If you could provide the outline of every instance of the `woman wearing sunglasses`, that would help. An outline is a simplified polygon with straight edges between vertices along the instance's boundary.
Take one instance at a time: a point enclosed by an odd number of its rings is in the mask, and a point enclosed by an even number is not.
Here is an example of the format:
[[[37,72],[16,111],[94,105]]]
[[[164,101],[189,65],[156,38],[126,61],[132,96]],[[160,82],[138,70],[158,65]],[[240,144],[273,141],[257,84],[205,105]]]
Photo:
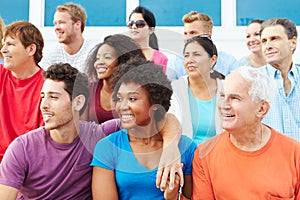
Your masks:
[[[129,27],[130,37],[138,44],[139,44],[147,60],[153,61],[155,63],[162,66],[163,67],[163,71],[166,72],[166,68],[168,60],[168,58],[160,51],[151,47],[150,46],[149,44],[151,35],[155,37],[154,32],[156,24],[156,21],[154,16],[152,12],[143,7],[139,6],[132,11],[132,12],[129,17],[129,21],[127,24],[128,29]]]
[[[181,123],[183,133],[186,134],[192,138],[197,145],[212,137],[221,131],[219,115],[216,112],[217,97],[222,87],[221,79],[225,79],[223,75],[213,69],[217,61],[217,50],[210,37],[203,35],[199,36],[196,36],[190,39],[185,43],[184,50],[184,65],[187,76],[183,76],[172,82],[172,87],[174,91],[169,112],[175,114]]]

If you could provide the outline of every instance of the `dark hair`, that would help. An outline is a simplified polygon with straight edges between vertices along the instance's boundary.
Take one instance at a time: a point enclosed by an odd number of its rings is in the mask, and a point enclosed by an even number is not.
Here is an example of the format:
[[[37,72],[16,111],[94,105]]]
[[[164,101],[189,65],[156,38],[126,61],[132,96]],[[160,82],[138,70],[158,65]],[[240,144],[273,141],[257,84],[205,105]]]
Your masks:
[[[112,35],[106,36],[103,42],[96,45],[89,53],[88,57],[86,61],[86,72],[91,80],[97,80],[97,73],[94,67],[94,64],[96,61],[97,54],[99,49],[102,45],[106,44],[112,47],[115,51],[118,57],[118,64],[122,64],[128,61],[131,57],[138,56],[146,60],[146,59],[140,47],[129,37],[125,35],[120,34],[116,34]]]
[[[88,78],[85,74],[80,72],[69,64],[67,63],[57,63],[52,65],[51,65],[47,70],[43,72],[43,75],[45,79],[50,79],[56,81],[60,81],[64,82],[65,86],[65,88],[64,88],[69,95],[71,101],[76,97],[79,95],[84,95],[85,99],[85,101],[84,105],[81,109],[80,111],[80,115],[83,113],[88,103],[89,99],[89,95]]]
[[[44,45],[44,41],[41,33],[38,28],[31,23],[30,22],[22,21],[18,21],[10,24],[6,26],[6,27],[3,34],[3,38],[6,39],[6,37],[17,38],[21,41],[22,45],[26,48],[32,44],[35,44],[36,48],[36,51],[34,55],[34,60],[36,64],[38,64],[42,58],[42,53]]]
[[[206,36],[198,35],[200,36],[191,37],[193,38],[188,39],[184,46],[183,52],[185,52],[186,47],[191,43],[193,42],[197,42],[198,44],[204,48],[204,49],[209,55],[211,58],[214,55],[218,56],[217,49],[210,37]]]
[[[153,33],[150,35],[149,42],[149,46],[154,49],[159,50],[159,46],[157,37],[155,33]]]
[[[156,21],[153,13],[149,10],[143,7],[139,6],[137,6],[131,13],[129,16],[129,20],[130,19],[133,13],[137,13],[142,14],[142,15],[144,19],[150,28],[151,27],[155,27],[156,25]]]
[[[210,57],[210,58],[214,55],[218,56],[218,54],[217,49],[215,45],[211,39],[210,36],[205,35],[199,35],[194,37],[193,37],[187,40],[187,41],[184,46],[183,52],[185,52],[186,48],[189,44],[193,42],[197,42],[199,45],[203,47],[203,49],[207,52]],[[217,71],[212,68],[210,72],[210,77],[215,79],[218,78],[222,80],[223,79],[225,79],[225,76],[221,73]],[[214,64],[213,68],[215,66]]]
[[[113,85],[114,89],[113,94],[113,101],[116,102],[117,100],[117,94],[122,83],[127,83],[132,82],[141,85],[145,89],[146,89],[149,95],[149,100],[152,105],[159,105],[158,108],[155,112],[154,117],[157,122],[162,119],[168,110],[170,106],[170,101],[172,93],[172,89],[171,84],[167,77],[164,73],[162,67],[153,63],[154,62],[142,60],[136,57],[131,59],[126,63],[117,67],[115,74],[112,80]]]
[[[267,20],[262,23],[261,33],[267,27],[272,26],[279,25],[283,26],[288,37],[288,39],[292,39],[294,37],[298,38],[297,37],[297,29],[295,23],[290,20],[286,18],[272,18]]]

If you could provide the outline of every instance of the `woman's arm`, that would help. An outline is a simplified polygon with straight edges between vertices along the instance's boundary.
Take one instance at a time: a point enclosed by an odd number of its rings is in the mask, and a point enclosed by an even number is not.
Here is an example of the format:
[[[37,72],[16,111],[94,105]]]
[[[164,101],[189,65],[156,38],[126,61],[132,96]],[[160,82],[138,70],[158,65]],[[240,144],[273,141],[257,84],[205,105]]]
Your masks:
[[[165,119],[160,122],[159,126],[162,127],[161,133],[163,138],[163,151],[161,157],[157,174],[156,179],[156,186],[162,190],[166,189],[168,179],[170,180],[168,185],[170,189],[174,189],[175,176],[176,172],[180,178],[180,185],[182,186],[184,183],[183,175],[181,165],[181,156],[178,148],[178,144],[182,133],[180,123],[174,114],[166,113]]]
[[[92,184],[92,196],[94,200],[100,200],[105,199],[114,200],[118,200],[118,194],[115,179],[115,175],[113,170],[110,170],[98,167],[93,167]]]

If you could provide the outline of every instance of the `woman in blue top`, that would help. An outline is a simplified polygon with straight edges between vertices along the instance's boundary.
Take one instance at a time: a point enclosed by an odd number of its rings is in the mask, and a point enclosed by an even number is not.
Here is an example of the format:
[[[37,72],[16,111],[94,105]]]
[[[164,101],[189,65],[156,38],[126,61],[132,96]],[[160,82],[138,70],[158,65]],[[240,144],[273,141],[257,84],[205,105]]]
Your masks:
[[[184,50],[184,65],[187,76],[182,76],[177,80],[172,82],[172,86],[174,91],[169,112],[175,114],[181,123],[183,132],[183,134],[187,135],[194,140],[197,144],[199,144],[212,137],[222,131],[220,124],[220,120],[216,109],[217,95],[222,88],[222,84],[221,80],[225,77],[223,75],[213,69],[217,61],[217,57],[218,55],[217,50],[209,35],[199,35],[190,39],[185,43]]]
[[[117,199],[131,200],[138,199],[177,199],[179,188],[179,176],[176,175],[175,185],[173,190],[167,189],[163,191],[156,187],[155,180],[159,162],[162,153],[163,141],[160,132],[161,124],[157,124],[164,116],[170,105],[170,100],[172,93],[171,85],[161,67],[151,62],[145,62],[136,58],[123,65],[117,67],[114,77],[114,86],[113,99],[115,103],[115,108],[121,120],[122,126],[124,129],[109,136],[98,142],[95,148],[93,160],[90,166],[94,166],[93,170],[92,187],[93,199],[108,199],[112,200]],[[191,174],[193,153],[197,145],[188,137],[182,136],[178,145],[181,156],[182,167],[185,183],[182,189],[182,193],[185,197],[190,198],[192,190],[192,181]]]

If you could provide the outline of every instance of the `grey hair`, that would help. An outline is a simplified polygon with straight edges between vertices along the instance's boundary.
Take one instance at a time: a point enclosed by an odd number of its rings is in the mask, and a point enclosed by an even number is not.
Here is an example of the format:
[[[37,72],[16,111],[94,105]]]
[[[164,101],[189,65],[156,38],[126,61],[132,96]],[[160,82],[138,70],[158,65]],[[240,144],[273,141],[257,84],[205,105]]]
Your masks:
[[[276,82],[265,74],[259,69],[247,66],[242,66],[235,70],[247,81],[250,82],[251,86],[248,92],[251,97],[253,102],[257,103],[261,100],[266,101],[271,105],[277,92],[277,87]]]

